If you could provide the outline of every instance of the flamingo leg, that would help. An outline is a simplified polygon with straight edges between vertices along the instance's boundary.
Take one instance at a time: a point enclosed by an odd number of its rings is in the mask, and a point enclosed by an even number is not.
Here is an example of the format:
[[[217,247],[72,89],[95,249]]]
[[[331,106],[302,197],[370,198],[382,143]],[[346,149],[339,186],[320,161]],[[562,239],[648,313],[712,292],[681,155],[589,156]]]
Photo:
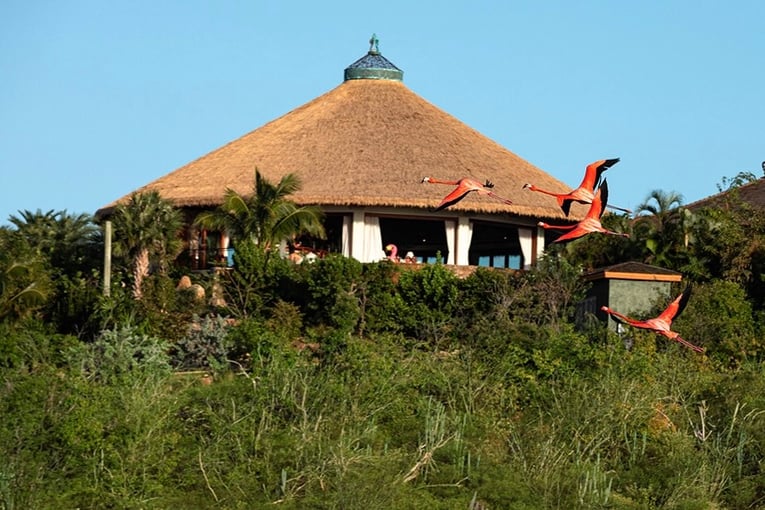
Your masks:
[[[628,214],[632,214],[633,212],[632,210],[615,206],[613,206],[609,204],[609,205],[606,206],[607,208],[624,212]]]
[[[504,203],[509,205],[512,204],[512,201],[508,199],[502,197],[492,192],[488,192],[487,195]]]
[[[685,340],[678,336],[673,339],[673,340],[697,352],[702,353],[706,350],[689,342]]]

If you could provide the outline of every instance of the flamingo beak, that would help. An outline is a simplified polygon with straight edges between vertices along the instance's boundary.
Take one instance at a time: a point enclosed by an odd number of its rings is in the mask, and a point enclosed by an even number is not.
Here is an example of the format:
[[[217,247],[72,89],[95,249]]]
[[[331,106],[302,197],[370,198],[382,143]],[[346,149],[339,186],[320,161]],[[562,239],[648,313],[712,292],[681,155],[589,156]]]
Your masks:
[[[608,159],[603,163],[603,167],[607,169],[614,165],[620,161],[620,158],[616,158],[612,159]]]

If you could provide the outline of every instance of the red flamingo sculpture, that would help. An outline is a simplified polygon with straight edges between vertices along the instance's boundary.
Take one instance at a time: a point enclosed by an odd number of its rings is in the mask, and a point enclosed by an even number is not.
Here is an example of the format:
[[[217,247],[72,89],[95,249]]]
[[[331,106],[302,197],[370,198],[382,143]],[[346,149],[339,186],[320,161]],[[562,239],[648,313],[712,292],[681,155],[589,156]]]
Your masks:
[[[424,177],[420,183],[443,184],[457,186],[453,191],[444,198],[434,212],[439,211],[453,205],[461,200],[470,192],[476,192],[496,199],[506,204],[512,204],[511,200],[501,197],[490,190],[495,186],[492,182],[488,180],[483,184],[471,178],[463,178],[457,181],[444,181],[429,177]]]
[[[596,187],[598,187],[603,172],[620,161],[619,157],[614,159],[600,160],[590,164],[586,168],[585,174],[583,180],[577,188],[567,193],[556,193],[539,188],[532,184],[525,184],[523,188],[549,195],[555,197],[559,206],[567,216],[569,215],[570,207],[573,202],[586,204],[590,204],[594,197]],[[609,208],[625,212],[631,215],[631,210],[609,205]]]
[[[385,248],[385,252],[388,253],[387,258],[393,262],[398,263],[400,260],[397,254],[398,253],[398,249],[396,245],[394,244],[388,244]]]
[[[689,284],[683,292],[657,317],[642,321],[630,318],[605,306],[600,308],[620,323],[627,324],[634,327],[653,331],[669,339],[677,342],[697,352],[704,352],[704,349],[689,342],[680,337],[679,333],[675,332],[671,330],[672,321],[679,316],[684,309],[689,299],[691,292],[691,285]]]
[[[608,191],[607,182],[605,179],[602,184],[598,189],[592,201],[588,212],[584,219],[573,225],[566,225],[562,226],[550,225],[544,222],[539,222],[538,226],[546,229],[565,230],[569,231],[557,238],[554,242],[560,242],[569,241],[586,235],[591,233],[598,232],[605,234],[626,237],[630,234],[612,231],[603,227],[601,223],[600,218],[605,210],[607,203]]]

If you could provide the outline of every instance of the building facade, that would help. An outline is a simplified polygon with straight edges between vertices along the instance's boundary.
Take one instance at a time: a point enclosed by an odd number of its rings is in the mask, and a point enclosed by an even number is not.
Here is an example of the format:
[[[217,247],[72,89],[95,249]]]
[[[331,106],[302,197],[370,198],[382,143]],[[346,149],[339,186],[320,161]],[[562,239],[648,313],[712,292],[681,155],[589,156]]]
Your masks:
[[[167,174],[100,209],[96,216],[107,217],[115,205],[136,192],[156,191],[186,212],[190,225],[196,212],[220,205],[227,188],[244,195],[252,193],[255,169],[273,183],[288,173],[296,174],[303,185],[291,198],[300,205],[319,205],[325,214],[326,240],[309,240],[310,247],[322,253],[338,253],[367,263],[381,259],[388,244],[396,245],[401,256],[411,250],[421,263],[440,259],[447,264],[488,266],[520,269],[532,266],[546,247],[545,231],[536,225],[540,220],[573,221],[582,216],[586,209],[575,204],[569,217],[564,216],[553,198],[523,189],[526,182],[564,193],[569,187],[414,93],[403,84],[403,72],[380,53],[377,40],[373,36],[368,52],[345,69],[342,83],[334,89],[206,155]],[[188,253],[203,266],[212,258],[230,261],[231,242],[225,232],[202,232],[190,227],[187,232]],[[511,205],[474,192],[446,209],[435,212],[436,205],[455,187],[421,182],[427,176],[450,181],[466,178],[492,182],[496,193],[512,201]]]

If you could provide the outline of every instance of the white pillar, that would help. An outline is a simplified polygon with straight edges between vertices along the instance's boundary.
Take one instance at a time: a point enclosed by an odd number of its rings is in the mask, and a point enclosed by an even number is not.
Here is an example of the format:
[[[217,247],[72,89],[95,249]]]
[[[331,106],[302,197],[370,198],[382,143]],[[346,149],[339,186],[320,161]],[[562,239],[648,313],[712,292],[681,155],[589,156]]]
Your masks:
[[[537,261],[543,256],[545,248],[545,232],[543,228],[536,227],[537,242],[536,259]]]
[[[106,221],[104,227],[104,260],[103,283],[103,295],[108,297],[110,295],[112,264],[112,221]]]

